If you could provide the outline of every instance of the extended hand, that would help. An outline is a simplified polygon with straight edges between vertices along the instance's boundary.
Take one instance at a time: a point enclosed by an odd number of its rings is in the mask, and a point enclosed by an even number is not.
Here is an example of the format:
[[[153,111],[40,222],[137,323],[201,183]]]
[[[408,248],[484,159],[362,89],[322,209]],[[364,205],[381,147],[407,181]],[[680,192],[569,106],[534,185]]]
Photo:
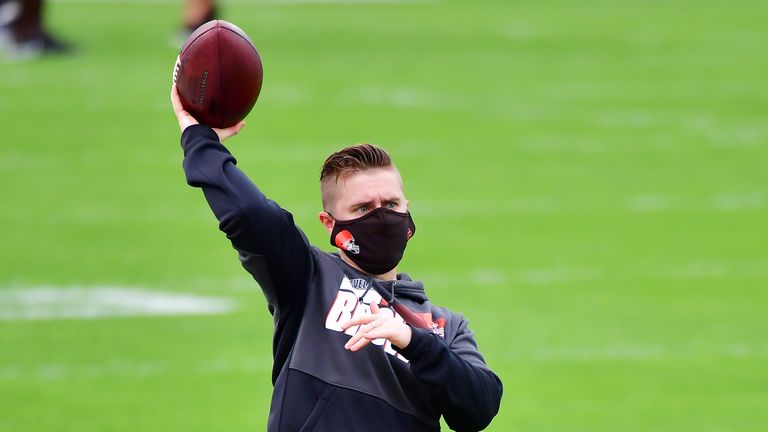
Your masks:
[[[344,330],[356,325],[361,325],[356,334],[345,344],[345,349],[356,351],[368,344],[375,339],[384,338],[388,340],[396,347],[402,349],[408,346],[411,340],[412,335],[412,331],[409,326],[402,322],[395,320],[389,310],[385,311],[381,310],[374,302],[370,302],[371,314],[355,318],[342,324],[341,327]]]
[[[179,96],[176,84],[174,83],[171,89],[171,99],[173,108],[178,120],[179,126],[182,132],[189,126],[199,124],[197,120],[184,109]],[[228,138],[235,135],[244,127],[245,121],[241,121],[233,126],[221,129],[219,128],[212,128],[219,137],[220,141],[223,141]]]

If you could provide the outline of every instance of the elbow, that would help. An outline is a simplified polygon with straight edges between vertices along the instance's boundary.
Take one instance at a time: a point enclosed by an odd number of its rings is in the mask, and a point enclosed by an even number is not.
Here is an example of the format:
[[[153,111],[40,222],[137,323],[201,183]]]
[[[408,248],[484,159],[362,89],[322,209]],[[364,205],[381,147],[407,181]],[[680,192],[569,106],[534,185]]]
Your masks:
[[[498,413],[499,412],[503,391],[503,385],[500,378],[495,373],[491,373],[493,379],[489,391],[490,395],[486,411],[485,409],[483,421],[485,422],[482,426],[481,430],[488,426]]]
[[[261,196],[248,199],[241,199],[239,205],[230,207],[217,216],[219,223],[219,229],[224,232],[236,248],[242,251],[258,254],[266,247],[278,245],[282,241],[282,237],[287,228],[295,227],[292,216]]]
[[[217,177],[215,172],[213,170],[216,166],[211,160],[199,155],[193,154],[185,157],[182,163],[182,167],[184,171],[187,184],[192,187],[202,188],[206,186],[214,184],[210,179]]]
[[[216,215],[219,220],[219,229],[226,234],[229,239],[235,241],[247,232],[246,225],[247,224],[244,212],[243,212],[238,209],[228,209],[230,210]]]
[[[456,431],[467,432],[474,432],[481,431],[487,428],[498,413],[500,406],[503,390],[503,386],[499,377],[490,372],[492,378],[480,396],[475,399],[476,403],[466,412],[460,414],[458,418],[451,419],[449,416],[445,416],[446,421],[451,428]]]
[[[460,419],[452,421],[446,416],[445,418],[446,422],[451,429],[458,432],[476,432],[484,430],[488,427],[498,412],[498,405],[495,409],[478,410]]]
[[[487,402],[476,414],[474,423],[469,430],[480,431],[488,427],[497,414],[500,408],[501,396],[501,386],[499,382],[499,390],[488,396]]]

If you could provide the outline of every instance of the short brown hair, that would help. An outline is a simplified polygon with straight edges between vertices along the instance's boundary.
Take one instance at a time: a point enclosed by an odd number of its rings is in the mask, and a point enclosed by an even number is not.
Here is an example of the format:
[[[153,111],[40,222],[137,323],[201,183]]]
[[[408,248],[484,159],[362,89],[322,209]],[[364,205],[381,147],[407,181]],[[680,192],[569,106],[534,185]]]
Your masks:
[[[341,176],[349,172],[362,171],[367,169],[393,167],[392,159],[386,150],[373,144],[364,143],[350,146],[340,150],[330,155],[325,161],[322,166],[320,176],[322,199],[323,206],[327,211],[327,206],[330,200],[330,192],[327,186],[332,179],[336,183]]]

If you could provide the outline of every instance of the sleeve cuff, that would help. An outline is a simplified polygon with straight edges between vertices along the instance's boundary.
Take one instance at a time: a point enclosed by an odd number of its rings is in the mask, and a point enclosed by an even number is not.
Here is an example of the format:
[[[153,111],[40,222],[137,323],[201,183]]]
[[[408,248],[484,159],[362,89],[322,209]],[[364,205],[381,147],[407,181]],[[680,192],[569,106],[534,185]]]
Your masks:
[[[213,129],[205,125],[200,124],[196,124],[187,127],[182,133],[181,138],[181,145],[185,152],[189,149],[197,138],[204,138],[220,142],[219,138]]]
[[[410,361],[416,361],[428,353],[435,342],[434,338],[435,336],[431,330],[411,327],[412,331],[412,335],[410,343],[406,347],[401,349],[393,345],[393,348],[404,357]]]

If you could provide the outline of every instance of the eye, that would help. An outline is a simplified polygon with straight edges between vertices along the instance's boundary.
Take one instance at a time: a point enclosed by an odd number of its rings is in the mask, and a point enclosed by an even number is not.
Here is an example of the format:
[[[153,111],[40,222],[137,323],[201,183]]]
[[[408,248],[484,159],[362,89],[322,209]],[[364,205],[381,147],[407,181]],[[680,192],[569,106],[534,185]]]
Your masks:
[[[363,213],[368,211],[369,209],[367,205],[362,205],[364,206],[360,206],[357,211],[360,213]]]
[[[396,209],[397,207],[397,203],[395,202],[389,202],[386,204],[386,208],[391,209]]]

